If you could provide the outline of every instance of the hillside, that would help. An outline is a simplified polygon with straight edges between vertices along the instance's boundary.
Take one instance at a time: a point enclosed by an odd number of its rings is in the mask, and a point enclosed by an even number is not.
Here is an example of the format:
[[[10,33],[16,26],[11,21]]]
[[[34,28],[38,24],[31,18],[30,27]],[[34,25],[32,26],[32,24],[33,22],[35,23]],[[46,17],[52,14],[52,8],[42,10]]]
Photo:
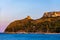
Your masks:
[[[33,19],[29,16],[24,19],[20,20],[16,20],[8,25],[5,31],[5,33],[10,32],[19,33],[23,32],[21,33],[26,33],[24,32],[29,33],[60,33],[60,16],[58,14],[60,12],[54,12],[56,13],[52,12],[54,15],[53,17],[52,14],[49,14],[50,12],[47,13],[48,16],[46,16],[45,12],[43,16],[44,17],[42,17],[39,19],[33,20],[35,19]],[[56,15],[57,14],[57,17]]]

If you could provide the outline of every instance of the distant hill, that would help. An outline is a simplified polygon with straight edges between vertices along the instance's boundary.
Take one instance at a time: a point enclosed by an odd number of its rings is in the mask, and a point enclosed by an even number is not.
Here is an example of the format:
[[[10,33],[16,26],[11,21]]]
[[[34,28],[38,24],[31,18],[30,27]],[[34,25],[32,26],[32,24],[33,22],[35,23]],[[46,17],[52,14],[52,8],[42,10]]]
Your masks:
[[[46,12],[48,13],[44,13],[43,17],[42,17],[39,19],[33,20],[35,19],[33,19],[29,16],[28,16],[24,19],[20,20],[16,20],[8,25],[5,31],[7,33],[11,32],[18,33],[22,33],[20,32],[25,33],[60,33],[60,12]]]

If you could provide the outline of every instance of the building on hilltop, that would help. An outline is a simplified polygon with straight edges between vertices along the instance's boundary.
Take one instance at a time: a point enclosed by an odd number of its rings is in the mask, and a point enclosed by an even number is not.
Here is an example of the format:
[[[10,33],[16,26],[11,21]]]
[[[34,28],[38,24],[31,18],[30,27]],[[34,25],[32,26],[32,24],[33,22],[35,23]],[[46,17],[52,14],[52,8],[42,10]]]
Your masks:
[[[45,12],[43,16],[44,17],[55,17],[60,16],[60,12]]]
[[[29,16],[27,16],[26,19],[31,19],[31,17]]]

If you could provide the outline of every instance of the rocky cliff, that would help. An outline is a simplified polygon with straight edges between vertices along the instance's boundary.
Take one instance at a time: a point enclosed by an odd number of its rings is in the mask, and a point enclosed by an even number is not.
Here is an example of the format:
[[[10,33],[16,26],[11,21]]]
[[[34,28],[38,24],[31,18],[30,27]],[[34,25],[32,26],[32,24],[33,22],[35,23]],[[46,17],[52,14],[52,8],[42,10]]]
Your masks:
[[[44,13],[43,17],[39,19],[33,20],[35,19],[33,19],[29,16],[24,19],[20,20],[16,20],[8,25],[5,31],[7,33],[8,32],[21,33],[21,32],[24,33],[60,33],[60,12],[46,12],[48,13]]]

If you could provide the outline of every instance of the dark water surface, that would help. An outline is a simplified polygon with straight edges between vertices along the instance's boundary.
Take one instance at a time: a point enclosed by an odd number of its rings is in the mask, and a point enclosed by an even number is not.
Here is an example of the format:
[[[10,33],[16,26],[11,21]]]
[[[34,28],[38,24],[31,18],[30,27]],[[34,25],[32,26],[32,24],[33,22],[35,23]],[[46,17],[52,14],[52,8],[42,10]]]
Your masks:
[[[60,40],[60,34],[10,34],[0,33],[0,40]]]

